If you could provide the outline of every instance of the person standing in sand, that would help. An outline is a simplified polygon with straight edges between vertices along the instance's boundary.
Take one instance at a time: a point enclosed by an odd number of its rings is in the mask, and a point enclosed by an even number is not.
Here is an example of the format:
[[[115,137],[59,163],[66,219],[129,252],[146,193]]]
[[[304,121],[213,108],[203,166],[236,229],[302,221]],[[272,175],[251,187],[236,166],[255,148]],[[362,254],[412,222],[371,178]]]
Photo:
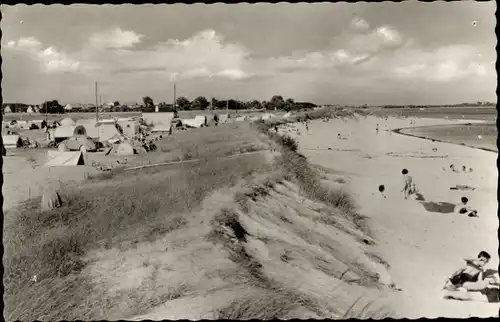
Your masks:
[[[404,180],[404,185],[402,191],[404,194],[405,199],[408,199],[409,196],[415,192],[415,188],[412,177],[407,173],[409,173],[407,169],[403,169],[402,172]]]

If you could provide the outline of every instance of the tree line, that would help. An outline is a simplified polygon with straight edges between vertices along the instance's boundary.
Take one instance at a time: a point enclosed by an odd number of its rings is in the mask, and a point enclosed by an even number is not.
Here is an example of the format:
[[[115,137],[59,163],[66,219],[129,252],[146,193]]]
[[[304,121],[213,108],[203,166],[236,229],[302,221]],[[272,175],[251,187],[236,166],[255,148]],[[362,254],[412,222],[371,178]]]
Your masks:
[[[257,100],[247,101],[243,101],[234,99],[224,100],[219,100],[213,97],[210,102],[205,96],[198,96],[192,101],[183,96],[176,99],[176,103],[175,105],[162,102],[158,104],[159,111],[172,112],[176,110],[205,110],[209,109],[220,110],[226,109],[235,110],[260,109],[273,110],[279,110],[290,111],[304,109],[308,109],[316,107],[317,105],[307,102],[295,102],[292,98],[285,99],[279,95],[275,95],[268,101],[263,101],[261,102]],[[147,96],[143,98],[143,103],[145,108],[154,110],[155,106],[152,97]]]

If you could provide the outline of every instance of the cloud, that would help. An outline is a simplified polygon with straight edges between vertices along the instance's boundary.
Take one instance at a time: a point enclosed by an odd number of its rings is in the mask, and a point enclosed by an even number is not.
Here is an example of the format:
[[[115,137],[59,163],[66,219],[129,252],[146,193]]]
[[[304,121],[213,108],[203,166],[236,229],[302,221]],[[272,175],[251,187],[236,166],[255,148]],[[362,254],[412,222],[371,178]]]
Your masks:
[[[118,49],[121,48],[131,48],[138,44],[144,36],[136,33],[133,31],[122,30],[121,28],[117,27],[118,28],[110,29],[101,33],[94,34],[90,37],[89,42],[93,47],[100,48]]]
[[[370,26],[364,19],[360,18],[356,17],[358,18],[354,18],[351,22],[351,28],[355,29],[356,30],[366,30],[370,28]]]
[[[218,77],[223,77],[235,80],[243,79],[249,77],[251,73],[245,71],[245,67],[248,63],[248,50],[236,44],[226,43],[223,36],[211,28],[197,33],[186,39],[181,40],[175,39],[169,39],[148,48],[132,50],[128,48],[118,48],[103,55],[102,51],[94,48],[84,51],[81,55],[85,57],[88,66],[92,65],[94,70],[102,70],[112,74],[120,73],[153,72],[165,73],[166,77],[171,78],[173,74],[183,78]]]
[[[416,79],[431,82],[447,82],[459,80],[468,77],[484,77],[493,74],[495,71],[493,66],[482,63],[473,46],[461,45],[451,45],[429,50],[425,50],[421,49],[416,46],[410,46],[401,50],[391,58],[392,68],[389,69],[393,77],[403,79]]]
[[[80,70],[80,61],[71,58],[66,54],[57,50],[55,47],[48,47],[44,49],[42,43],[33,37],[27,37],[25,38],[21,38],[16,41],[7,41],[6,47],[9,49],[26,53],[33,59],[39,62],[42,70],[47,73],[74,72]]]

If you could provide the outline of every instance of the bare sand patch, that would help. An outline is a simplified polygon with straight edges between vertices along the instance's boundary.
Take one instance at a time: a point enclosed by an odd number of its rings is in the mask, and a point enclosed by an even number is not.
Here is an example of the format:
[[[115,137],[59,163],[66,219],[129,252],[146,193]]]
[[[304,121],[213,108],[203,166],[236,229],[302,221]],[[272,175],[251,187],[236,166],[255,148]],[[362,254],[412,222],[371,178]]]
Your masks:
[[[329,122],[313,121],[308,135],[295,136],[299,142],[299,149],[313,163],[349,173],[351,179],[347,185],[356,196],[361,214],[369,216],[369,222],[379,243],[377,248],[390,265],[390,273],[396,284],[402,288],[401,298],[395,298],[395,308],[406,317],[442,317],[497,316],[499,307],[498,303],[459,302],[441,300],[439,291],[447,277],[462,265],[461,258],[476,255],[481,250],[486,250],[493,256],[490,267],[498,267],[498,246],[497,231],[498,227],[496,194],[497,184],[496,153],[400,135],[381,130],[376,134],[376,123],[382,129],[392,129],[407,126],[409,121],[392,118],[386,120],[373,117],[361,118],[357,121],[344,122],[335,120]],[[457,204],[462,196],[467,196],[472,206],[479,211],[480,218],[459,217],[453,214],[428,211],[416,200],[404,200],[401,192],[403,181],[401,174],[403,168],[407,168],[427,202]],[[451,163],[474,168],[473,173],[455,173],[447,169]],[[416,125],[453,124],[451,120],[416,119]],[[477,188],[473,191],[449,190],[452,186],[466,184]],[[334,140],[337,131],[350,134],[348,140]],[[376,188],[381,184],[385,184],[387,200],[383,198]],[[419,156],[437,154],[432,148],[437,148],[438,153],[446,158],[424,158]],[[372,157],[366,158],[361,154],[340,149],[357,149]],[[319,146],[332,149],[326,151],[308,150]],[[297,124],[297,128],[303,132],[303,125]]]

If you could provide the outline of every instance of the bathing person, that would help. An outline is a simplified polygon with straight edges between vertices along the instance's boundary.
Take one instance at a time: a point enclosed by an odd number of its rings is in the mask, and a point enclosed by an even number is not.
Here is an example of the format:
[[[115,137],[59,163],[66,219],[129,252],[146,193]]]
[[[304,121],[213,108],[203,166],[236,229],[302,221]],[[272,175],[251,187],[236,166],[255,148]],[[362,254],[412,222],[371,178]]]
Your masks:
[[[477,210],[474,209],[467,205],[468,201],[468,198],[464,197],[461,198],[461,203],[457,204],[455,207],[454,212],[457,214],[468,215],[466,216],[473,217],[477,217]]]
[[[404,194],[405,199],[409,199],[408,198],[411,194],[415,193],[415,185],[414,185],[412,177],[408,174],[408,170],[407,169],[403,169],[402,172],[404,180],[404,185],[402,191]]]

